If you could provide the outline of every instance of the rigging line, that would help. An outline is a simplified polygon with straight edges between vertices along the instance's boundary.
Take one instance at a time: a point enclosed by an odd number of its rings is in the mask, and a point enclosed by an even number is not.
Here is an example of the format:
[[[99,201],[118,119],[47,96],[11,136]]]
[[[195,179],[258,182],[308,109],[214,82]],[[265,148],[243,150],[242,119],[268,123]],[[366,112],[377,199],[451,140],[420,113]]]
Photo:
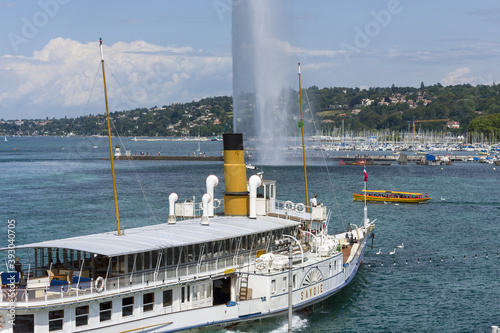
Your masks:
[[[99,74],[101,65],[100,62],[99,62],[96,73],[94,79],[94,81],[92,85],[91,90],[89,94],[89,96],[85,107],[84,114],[85,116],[87,113],[88,107],[90,102],[97,79],[97,78]]]
[[[159,224],[158,219],[152,208],[145,191],[136,168],[132,160],[133,159],[127,159],[131,167],[137,182],[141,190],[141,192],[145,200],[151,215],[152,215],[155,224]],[[123,142],[122,138],[119,134],[118,131],[115,126],[114,122],[111,122],[118,139],[124,149],[125,149],[125,145]]]
[[[153,217],[155,224],[159,224],[158,219],[152,208],[152,207],[148,199],[141,181],[136,168],[132,160],[131,159],[127,159],[131,167],[137,182],[141,190],[143,196],[147,204],[148,208],[150,212]],[[105,64],[108,70],[123,92],[127,97],[134,108],[135,106],[130,97],[125,90],[109,67]],[[118,138],[121,145],[126,149],[126,145],[124,144],[122,139],[118,131],[115,126],[114,121],[112,121],[113,128]]]
[[[147,196],[141,181],[140,180],[137,170],[132,160],[128,159],[129,164],[131,167],[137,182],[141,190],[141,192],[148,207],[149,211],[153,218],[155,224],[159,224],[158,218],[154,212],[150,203]],[[135,106],[129,95],[127,93],[116,77],[113,72],[105,62],[106,67],[111,74],[115,81],[119,86],[122,91],[127,97],[132,107],[136,107]],[[118,131],[115,126],[114,122],[112,120],[113,128],[117,136],[119,141],[124,148],[126,147]],[[156,233],[161,245],[161,242],[159,234],[157,230]],[[167,232],[167,235],[170,239],[170,236]]]
[[[320,149],[327,174],[328,178],[332,191],[336,207],[337,207],[338,215],[339,213],[341,223],[343,228],[346,229],[343,216],[340,207],[333,184],[332,177],[329,170],[325,156],[324,150]],[[304,89],[309,110],[312,120],[313,125],[315,130],[315,133],[319,133],[318,132],[312,109],[310,102],[310,100],[307,93],[307,89]]]

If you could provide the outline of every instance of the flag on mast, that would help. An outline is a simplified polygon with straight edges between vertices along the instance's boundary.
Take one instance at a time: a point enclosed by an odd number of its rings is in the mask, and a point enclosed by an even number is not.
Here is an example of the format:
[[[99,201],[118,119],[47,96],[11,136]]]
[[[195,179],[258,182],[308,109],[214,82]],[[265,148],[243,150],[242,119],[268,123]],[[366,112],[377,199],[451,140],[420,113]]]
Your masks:
[[[367,171],[366,173],[366,169],[364,166],[364,182],[367,182],[368,178]]]

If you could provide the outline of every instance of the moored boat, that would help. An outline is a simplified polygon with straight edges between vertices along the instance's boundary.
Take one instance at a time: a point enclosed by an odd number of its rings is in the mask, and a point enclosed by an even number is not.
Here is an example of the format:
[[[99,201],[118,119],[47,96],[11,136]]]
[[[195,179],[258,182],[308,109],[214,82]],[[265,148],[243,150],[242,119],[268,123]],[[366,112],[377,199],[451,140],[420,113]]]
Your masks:
[[[362,201],[392,202],[401,203],[419,203],[427,201],[433,199],[427,195],[427,192],[424,196],[422,193],[410,192],[405,192],[385,190],[362,190],[362,193],[353,193],[353,200]]]

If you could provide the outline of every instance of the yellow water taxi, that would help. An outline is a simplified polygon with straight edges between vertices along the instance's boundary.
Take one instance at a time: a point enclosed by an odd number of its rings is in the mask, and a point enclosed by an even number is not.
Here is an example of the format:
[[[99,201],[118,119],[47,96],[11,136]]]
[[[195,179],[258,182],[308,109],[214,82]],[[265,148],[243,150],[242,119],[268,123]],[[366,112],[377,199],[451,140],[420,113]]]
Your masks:
[[[409,192],[404,192],[385,190],[362,190],[362,194],[353,193],[353,200],[364,201],[365,199],[365,193],[366,195],[366,201],[392,202],[401,203],[419,203],[427,201],[431,199],[426,192],[425,196],[421,193]]]

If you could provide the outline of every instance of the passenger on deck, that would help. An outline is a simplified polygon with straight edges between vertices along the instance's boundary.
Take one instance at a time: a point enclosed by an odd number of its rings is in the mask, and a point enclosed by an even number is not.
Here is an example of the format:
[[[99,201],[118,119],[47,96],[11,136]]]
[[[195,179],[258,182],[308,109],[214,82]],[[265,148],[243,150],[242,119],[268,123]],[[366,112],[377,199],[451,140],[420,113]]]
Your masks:
[[[20,261],[20,258],[18,257],[16,257],[16,262],[14,264],[15,271],[19,273],[20,275],[21,277],[22,275],[22,265]]]
[[[311,200],[311,206],[314,207],[318,206],[317,198],[317,194],[315,194],[313,198]]]

